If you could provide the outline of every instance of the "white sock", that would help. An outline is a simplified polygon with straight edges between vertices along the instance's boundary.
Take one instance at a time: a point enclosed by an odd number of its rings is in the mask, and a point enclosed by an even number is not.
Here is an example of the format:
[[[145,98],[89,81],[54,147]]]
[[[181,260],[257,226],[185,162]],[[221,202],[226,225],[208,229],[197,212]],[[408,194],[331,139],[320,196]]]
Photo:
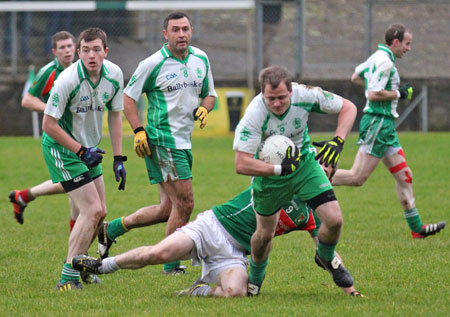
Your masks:
[[[115,257],[109,257],[102,260],[102,264],[100,268],[99,266],[99,272],[103,274],[112,273],[118,270],[119,268],[120,267],[116,264]]]

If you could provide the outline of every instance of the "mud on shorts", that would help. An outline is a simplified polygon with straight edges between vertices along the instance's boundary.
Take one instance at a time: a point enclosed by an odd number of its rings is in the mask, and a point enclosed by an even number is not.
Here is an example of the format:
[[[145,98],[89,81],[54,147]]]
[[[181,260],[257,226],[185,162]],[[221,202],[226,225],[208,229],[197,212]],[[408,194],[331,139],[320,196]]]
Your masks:
[[[192,167],[193,157],[190,149],[175,149],[167,148],[157,145],[150,144],[151,157],[145,156],[145,161],[149,178],[151,184],[155,184],[170,181],[188,179],[192,178]]]

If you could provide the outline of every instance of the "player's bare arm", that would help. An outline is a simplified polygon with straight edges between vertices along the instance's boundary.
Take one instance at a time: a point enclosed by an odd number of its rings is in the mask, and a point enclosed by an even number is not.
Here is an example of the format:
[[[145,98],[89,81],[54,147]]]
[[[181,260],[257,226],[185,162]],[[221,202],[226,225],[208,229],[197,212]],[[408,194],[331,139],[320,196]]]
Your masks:
[[[32,111],[36,111],[42,113],[44,112],[46,105],[42,100],[37,97],[34,96],[27,92],[22,99],[21,103],[22,107],[26,108]]]
[[[387,101],[394,100],[399,98],[398,94],[396,90],[391,91],[387,90],[382,90],[380,91],[368,91],[368,99],[371,101]]]
[[[108,122],[111,140],[113,151],[114,156],[117,156],[122,155],[122,121],[121,112],[115,111],[109,111],[108,114]]]
[[[274,165],[254,158],[252,154],[240,151],[236,151],[235,160],[235,169],[238,174],[246,175],[251,176],[271,176],[276,175],[274,169]]]
[[[336,128],[335,136],[339,136],[341,139],[345,140],[347,136],[350,132],[353,126],[356,116],[357,112],[357,108],[352,102],[347,99],[343,98],[343,103],[341,111],[339,112],[337,130]]]
[[[203,97],[201,104],[201,106],[205,107],[208,111],[209,112],[211,112],[214,107],[215,103],[215,97],[213,96],[208,96],[204,98]]]
[[[137,128],[142,126],[142,124],[140,121],[138,112],[136,104],[136,101],[124,93],[124,112],[125,116],[130,124],[131,128],[134,130]]]
[[[360,74],[354,73],[353,74],[351,78],[352,83],[353,83],[360,86],[364,87],[365,86],[365,82],[363,78],[358,75]]]

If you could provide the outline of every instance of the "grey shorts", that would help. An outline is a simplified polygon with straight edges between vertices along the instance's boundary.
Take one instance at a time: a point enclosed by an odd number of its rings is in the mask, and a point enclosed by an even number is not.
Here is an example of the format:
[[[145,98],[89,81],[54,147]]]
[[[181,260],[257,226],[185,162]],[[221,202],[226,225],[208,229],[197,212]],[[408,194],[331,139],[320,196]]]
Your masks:
[[[192,251],[191,256],[193,266],[197,266],[202,265],[202,275],[201,280],[207,283],[216,283],[217,277],[220,273],[229,268],[234,267],[240,267],[246,270],[248,262],[246,256],[246,251],[223,227],[217,219],[212,210],[208,210],[197,215],[196,219],[181,228],[177,229],[187,234],[194,242],[195,246]]]

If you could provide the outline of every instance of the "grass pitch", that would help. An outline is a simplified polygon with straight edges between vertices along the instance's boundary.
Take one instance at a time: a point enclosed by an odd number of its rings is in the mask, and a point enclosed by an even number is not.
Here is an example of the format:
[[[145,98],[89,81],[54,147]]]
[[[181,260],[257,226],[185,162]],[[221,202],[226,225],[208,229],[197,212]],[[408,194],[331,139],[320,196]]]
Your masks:
[[[334,285],[330,276],[314,264],[314,245],[307,233],[297,232],[275,239],[265,282],[259,297],[234,299],[200,298],[177,298],[172,295],[174,291],[187,287],[200,275],[200,269],[185,262],[189,271],[185,276],[168,277],[160,274],[162,266],[147,267],[136,271],[122,271],[102,277],[103,285],[87,285],[81,292],[58,293],[55,289],[67,250],[69,212],[67,195],[41,197],[29,204],[25,212],[25,223],[21,226],[12,218],[12,207],[7,198],[10,190],[26,188],[48,179],[49,175],[42,156],[39,139],[18,137],[0,139],[0,256],[0,316],[34,315],[104,315],[111,316],[130,315],[134,316],[213,315],[223,316],[236,315],[312,315],[421,315],[448,316],[450,307],[450,227],[435,236],[422,240],[412,240],[399,203],[396,197],[394,179],[381,164],[362,188],[335,187],[343,211],[345,224],[338,249],[355,280],[355,287],[368,298],[350,298]],[[401,133],[400,137],[408,162],[414,173],[414,187],[418,209],[424,222],[449,221],[450,191],[448,160],[450,153],[448,133]],[[235,175],[232,136],[208,138],[194,138],[193,143],[194,164],[193,179],[195,207],[192,219],[200,212],[227,201],[249,185],[250,177]],[[109,139],[105,138],[100,146],[107,151],[103,163],[108,209],[107,221],[131,213],[141,207],[158,202],[157,187],[148,184],[143,161],[133,153],[132,137],[124,139],[124,154],[128,155],[126,192],[119,192],[112,171],[112,153]],[[156,243],[164,237],[165,224],[133,230],[121,237],[111,250],[113,255],[138,246]],[[357,150],[356,135],[351,135],[347,141],[340,162],[341,168],[350,168]],[[311,135],[314,140],[328,139],[332,135]],[[96,244],[92,245],[90,254],[94,255]]]

